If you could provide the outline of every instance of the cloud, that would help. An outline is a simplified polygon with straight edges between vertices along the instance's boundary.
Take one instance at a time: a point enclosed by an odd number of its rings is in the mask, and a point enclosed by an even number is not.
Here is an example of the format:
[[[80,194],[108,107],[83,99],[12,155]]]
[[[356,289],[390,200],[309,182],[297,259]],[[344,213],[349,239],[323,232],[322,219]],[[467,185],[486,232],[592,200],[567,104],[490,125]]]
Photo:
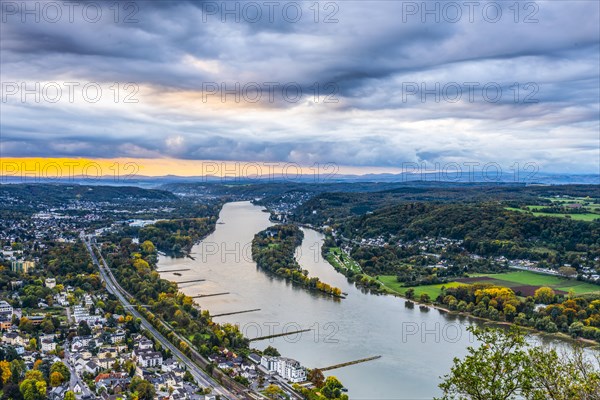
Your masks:
[[[598,2],[539,1],[522,4],[517,15],[512,3],[482,1],[471,13],[463,5],[461,18],[455,23],[452,6],[461,2],[428,2],[437,13],[425,13],[422,2],[358,1],[330,2],[282,2],[272,9],[264,2],[126,2],[110,9],[106,3],[78,2],[70,21],[66,7],[57,23],[41,11],[53,2],[39,2],[40,22],[27,13],[23,23],[20,2],[3,2],[0,46],[3,89],[0,150],[3,156],[80,157],[173,157],[177,158],[338,163],[359,166],[394,166],[413,161],[443,162],[456,159],[497,163],[538,162],[549,171],[599,171],[598,115],[600,43]],[[103,88],[99,102],[87,102],[81,87],[96,82]],[[65,92],[58,103],[48,102],[49,83],[58,82]],[[22,97],[22,83],[28,88],[41,81],[41,99],[36,102],[31,94]],[[79,82],[74,101],[68,100],[64,82]],[[6,83],[18,83],[18,92],[11,96]],[[91,23],[94,9],[101,8],[101,19]],[[493,23],[498,8],[502,17]]]

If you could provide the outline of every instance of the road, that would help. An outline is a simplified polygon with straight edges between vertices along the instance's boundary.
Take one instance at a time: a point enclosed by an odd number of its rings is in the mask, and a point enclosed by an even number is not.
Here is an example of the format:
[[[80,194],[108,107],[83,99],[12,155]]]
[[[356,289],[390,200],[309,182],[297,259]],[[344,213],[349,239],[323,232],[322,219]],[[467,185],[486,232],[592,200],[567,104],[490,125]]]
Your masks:
[[[223,398],[232,400],[237,398],[232,393],[215,381],[184,354],[169,341],[146,320],[129,301],[126,297],[131,297],[117,282],[106,262],[99,251],[102,265],[98,260],[90,244],[83,234],[81,236],[92,259],[94,264],[98,267],[103,281],[105,282],[107,290],[118,298],[124,308],[136,318],[140,319],[142,327],[147,331],[165,348],[169,349],[173,355],[179,359],[187,368],[198,383],[206,387],[213,387],[212,393],[219,395]]]
[[[83,382],[73,366],[71,360],[71,355],[68,349],[69,349],[70,343],[66,341],[64,351],[65,355],[64,359],[67,361],[65,363],[69,369],[70,373],[69,389],[74,392],[76,391],[74,389],[77,384],[82,388],[82,393],[76,393],[76,397],[79,399],[83,397],[90,398],[96,398],[90,390],[88,386]]]

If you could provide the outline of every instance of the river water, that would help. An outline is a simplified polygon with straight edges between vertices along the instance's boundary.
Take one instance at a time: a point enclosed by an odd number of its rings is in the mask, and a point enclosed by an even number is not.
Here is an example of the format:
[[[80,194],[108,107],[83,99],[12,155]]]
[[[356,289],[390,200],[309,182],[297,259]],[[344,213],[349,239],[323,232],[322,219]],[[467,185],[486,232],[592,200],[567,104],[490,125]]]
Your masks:
[[[364,293],[349,282],[321,257],[320,250],[323,236],[314,230],[304,229],[305,238],[297,253],[297,259],[302,267],[325,282],[341,288],[348,295],[346,299],[338,300],[300,288],[258,270],[251,258],[251,241],[255,234],[271,225],[268,212],[248,202],[226,203],[221,211],[215,231],[193,249],[191,255],[196,259],[159,257],[159,270],[190,269],[177,276],[172,272],[160,272],[163,278],[175,281],[204,280],[200,282],[180,284],[180,290],[191,296],[226,292],[230,294],[196,299],[201,307],[210,311],[211,315],[255,309],[259,311],[213,318],[218,322],[237,323],[248,338],[309,328],[314,330],[300,334],[253,342],[254,347],[262,349],[271,344],[285,356],[296,359],[309,368],[323,367],[373,356],[382,355],[379,359],[330,371],[325,374],[337,376],[348,389],[350,399],[430,399],[441,394],[437,386],[441,376],[449,371],[454,357],[463,357],[466,353],[466,347],[475,343],[464,328],[473,322],[469,319],[448,314],[432,308],[411,307],[403,299]]]

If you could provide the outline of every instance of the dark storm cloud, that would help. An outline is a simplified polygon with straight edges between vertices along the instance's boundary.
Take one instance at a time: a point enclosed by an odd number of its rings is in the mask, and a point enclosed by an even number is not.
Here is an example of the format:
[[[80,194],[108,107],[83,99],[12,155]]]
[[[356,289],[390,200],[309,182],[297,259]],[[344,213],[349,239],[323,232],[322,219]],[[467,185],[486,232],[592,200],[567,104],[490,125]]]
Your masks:
[[[470,23],[466,8],[458,23],[447,22],[452,15],[440,15],[407,14],[407,6],[421,7],[424,2],[360,1],[320,2],[317,23],[311,2],[300,3],[302,17],[295,23],[280,11],[290,2],[282,2],[270,21],[264,1],[255,2],[264,14],[256,22],[240,13],[238,23],[230,10],[243,10],[252,2],[184,2],[144,1],[129,9],[130,2],[120,2],[118,18],[109,3],[89,2],[79,4],[101,4],[102,18],[93,23],[76,12],[72,23],[65,15],[57,23],[26,21],[3,5],[1,26],[2,82],[61,81],[137,83],[140,87],[139,104],[41,104],[11,100],[2,103],[2,155],[16,156],[173,157],[188,159],[217,159],[314,161],[393,166],[400,161],[435,160],[474,157],[488,158],[531,157],[530,146],[543,137],[546,150],[539,160],[571,166],[572,151],[586,148],[582,169],[597,170],[598,158],[591,150],[597,145],[599,77],[599,7],[597,2],[538,1],[536,8],[523,8],[517,17],[509,7],[514,3],[481,1]],[[234,84],[254,82],[297,83],[306,95],[319,83],[321,94],[332,94],[338,103],[315,103],[310,95],[298,102],[286,101],[280,96],[243,107],[228,101],[205,104],[198,99],[207,82]],[[496,102],[478,93],[471,102],[466,91],[460,101],[451,102],[439,92],[433,95],[409,94],[406,88],[443,88],[449,83],[497,84],[503,93]],[[489,2],[501,6],[502,18],[493,23],[481,13]],[[499,155],[495,146],[515,147]],[[533,9],[536,22],[524,23]],[[429,2],[443,9],[448,2]],[[328,83],[333,85],[333,93],[322,88]],[[327,15],[339,22],[324,23]],[[524,103],[527,94],[536,102]]]

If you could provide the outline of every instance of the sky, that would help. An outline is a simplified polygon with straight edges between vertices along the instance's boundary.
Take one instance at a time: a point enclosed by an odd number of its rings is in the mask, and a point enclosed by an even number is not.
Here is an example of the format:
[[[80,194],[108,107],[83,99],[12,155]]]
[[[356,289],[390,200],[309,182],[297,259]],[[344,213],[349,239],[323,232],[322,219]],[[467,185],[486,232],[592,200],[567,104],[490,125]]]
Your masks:
[[[600,3],[596,1],[295,1],[122,1],[38,1],[26,2],[1,0],[0,75],[2,85],[0,119],[0,156],[5,160],[98,160],[108,166],[112,160],[138,160],[150,175],[174,174],[195,175],[204,160],[221,160],[228,163],[274,163],[301,165],[337,165],[343,170],[362,173],[395,171],[416,163],[435,170],[450,165],[498,165],[505,169],[534,163],[541,172],[600,173]]]

